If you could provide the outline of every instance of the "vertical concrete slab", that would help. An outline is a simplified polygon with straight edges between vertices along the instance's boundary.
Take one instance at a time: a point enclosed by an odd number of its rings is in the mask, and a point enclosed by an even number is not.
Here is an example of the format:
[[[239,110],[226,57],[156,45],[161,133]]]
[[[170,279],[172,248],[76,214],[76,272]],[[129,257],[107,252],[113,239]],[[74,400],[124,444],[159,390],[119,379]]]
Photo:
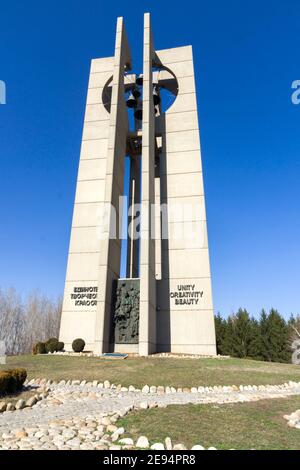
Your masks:
[[[126,151],[126,141],[128,130],[128,119],[125,100],[124,87],[124,72],[131,68],[131,58],[123,18],[119,17],[117,23],[111,103],[108,146],[104,199],[107,206],[107,216],[108,222],[104,236],[100,244],[99,274],[98,281],[98,299],[95,324],[94,353],[103,353],[110,350],[110,340],[112,321],[111,317],[112,289],[114,280],[119,278],[120,270],[121,244],[121,217],[122,209],[119,205],[119,197],[123,195],[124,167],[124,159]]]
[[[206,219],[198,121],[192,49],[190,45],[155,52],[162,66],[171,71],[178,81],[178,94],[173,104],[158,120],[157,126],[162,134],[161,174],[161,202],[167,204],[167,215],[166,219],[168,239],[161,240],[161,280],[157,280],[157,351],[170,351],[178,353],[191,353],[212,355],[216,354],[215,333],[208,245],[207,238]]]
[[[154,225],[155,214],[151,212],[151,208],[154,204],[155,200],[155,118],[153,100],[152,69],[152,65],[154,57],[154,52],[150,20],[150,13],[144,14],[144,41],[143,74],[143,111],[142,134],[142,193],[141,197],[142,209],[141,237],[140,256],[140,315],[139,338],[139,355],[147,355],[155,351],[156,347],[156,292],[155,269],[155,240],[153,236],[155,228]]]
[[[104,193],[106,172],[110,115],[103,103],[103,91],[106,84],[113,75],[114,65],[114,57],[105,58],[92,60],[91,65],[81,148],[70,241],[61,321],[59,339],[64,342],[66,351],[71,350],[72,341],[76,338],[81,337],[86,341],[86,349],[90,350],[94,349],[94,340],[96,324],[97,294],[98,285],[100,250],[100,241],[99,234],[103,230],[101,212],[104,201]],[[91,91],[94,91],[95,101],[93,105],[88,104]],[[97,87],[93,88],[96,81]],[[101,69],[101,75],[97,71]]]

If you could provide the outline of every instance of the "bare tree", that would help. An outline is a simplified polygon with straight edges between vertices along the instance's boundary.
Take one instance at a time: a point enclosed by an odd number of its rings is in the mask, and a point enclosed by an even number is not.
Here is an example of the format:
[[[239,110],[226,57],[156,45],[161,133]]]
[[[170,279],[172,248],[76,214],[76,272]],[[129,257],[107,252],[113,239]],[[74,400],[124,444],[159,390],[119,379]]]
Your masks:
[[[0,290],[0,340],[5,340],[7,354],[14,354],[27,353],[31,351],[34,344],[39,341],[44,341],[51,337],[58,337],[62,303],[61,298],[53,300],[42,294],[38,291],[31,293],[23,303],[21,298],[17,293],[15,289],[9,289],[5,291]]]

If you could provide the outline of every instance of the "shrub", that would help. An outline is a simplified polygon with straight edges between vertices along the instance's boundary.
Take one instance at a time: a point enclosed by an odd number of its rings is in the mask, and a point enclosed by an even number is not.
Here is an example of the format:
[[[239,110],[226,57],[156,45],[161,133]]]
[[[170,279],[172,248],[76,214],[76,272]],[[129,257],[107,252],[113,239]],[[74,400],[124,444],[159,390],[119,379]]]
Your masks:
[[[50,338],[45,344],[46,351],[47,353],[49,352],[53,353],[53,352],[57,351],[58,345],[59,342],[57,338]]]
[[[27,373],[25,369],[19,368],[20,369],[15,369],[3,371],[0,371],[0,394],[11,393],[21,390],[27,376]]]
[[[21,389],[26,379],[27,375],[26,369],[19,368],[17,369],[13,369],[8,371],[11,375],[9,386],[9,392],[13,392],[17,391]]]
[[[64,347],[64,342],[58,342],[57,347],[57,351],[63,351]]]
[[[8,391],[10,379],[11,379],[11,376],[8,371],[0,371],[0,395],[4,394]]]
[[[78,338],[74,340],[72,344],[72,348],[74,352],[82,352],[85,346],[85,341],[82,339],[80,338]]]
[[[35,344],[33,348],[33,353],[34,355],[39,354],[45,354],[46,352],[46,348],[45,343],[41,342],[39,342]]]

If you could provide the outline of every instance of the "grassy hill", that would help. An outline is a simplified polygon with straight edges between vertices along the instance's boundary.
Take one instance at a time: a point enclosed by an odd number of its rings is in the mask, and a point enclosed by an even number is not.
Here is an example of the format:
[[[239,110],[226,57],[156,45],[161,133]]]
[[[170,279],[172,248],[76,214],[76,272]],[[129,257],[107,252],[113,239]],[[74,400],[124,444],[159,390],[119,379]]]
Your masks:
[[[139,388],[145,384],[181,387],[187,387],[203,385],[207,386],[218,385],[247,385],[280,384],[290,380],[300,381],[300,366],[289,364],[269,363],[251,360],[235,359],[193,359],[149,358],[128,358],[123,360],[83,357],[40,355],[36,356],[28,355],[8,357],[6,366],[0,366],[0,370],[5,368],[20,367],[26,368],[29,379],[46,377],[55,380],[67,379],[108,380],[113,383],[125,386],[133,385]]]

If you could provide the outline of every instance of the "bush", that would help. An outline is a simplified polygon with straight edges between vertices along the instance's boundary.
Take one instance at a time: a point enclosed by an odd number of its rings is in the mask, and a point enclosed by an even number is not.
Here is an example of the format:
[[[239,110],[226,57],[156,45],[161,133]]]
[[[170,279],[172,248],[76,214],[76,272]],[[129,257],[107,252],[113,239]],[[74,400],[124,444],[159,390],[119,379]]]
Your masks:
[[[64,342],[58,342],[57,347],[57,351],[63,351],[64,347]]]
[[[74,352],[82,352],[85,346],[85,341],[82,339],[80,338],[78,338],[74,340],[72,344],[72,348]]]
[[[21,390],[27,376],[27,373],[25,369],[19,368],[20,369],[15,369],[3,371],[0,371],[0,394],[11,393]]]
[[[49,352],[52,353],[58,350],[58,346],[59,342],[57,338],[50,338],[45,344],[46,352],[49,353]]]
[[[13,369],[8,371],[11,375],[11,377],[9,385],[9,390],[7,391],[12,392],[19,391],[22,387],[26,379],[27,375],[27,373],[25,369],[19,368],[17,369]]]
[[[35,344],[33,348],[33,353],[34,355],[39,354],[45,354],[46,352],[46,348],[45,343],[41,342],[39,342]]]
[[[11,376],[8,371],[0,371],[0,395],[7,393],[7,392],[9,388],[9,384],[11,377]]]

